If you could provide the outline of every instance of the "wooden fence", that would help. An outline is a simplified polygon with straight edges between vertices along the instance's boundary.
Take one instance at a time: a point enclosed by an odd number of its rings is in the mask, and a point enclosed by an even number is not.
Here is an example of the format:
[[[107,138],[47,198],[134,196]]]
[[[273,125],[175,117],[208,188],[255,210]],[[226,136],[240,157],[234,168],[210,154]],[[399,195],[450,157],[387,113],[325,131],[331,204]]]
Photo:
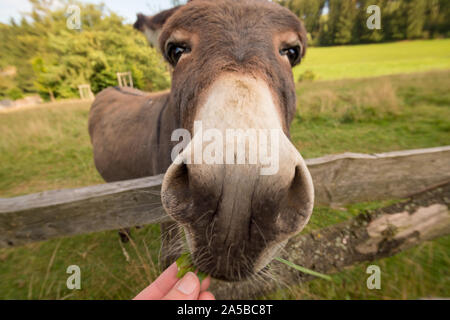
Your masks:
[[[160,198],[160,189],[163,175],[147,178],[80,188],[45,192],[12,198],[0,199],[0,247],[11,247],[54,238],[163,222],[170,220],[162,208]],[[316,205],[329,205],[334,206],[357,202],[396,198],[404,198],[450,181],[450,146],[427,149],[402,151],[371,155],[348,153],[307,160],[307,164],[313,178],[316,194]]]

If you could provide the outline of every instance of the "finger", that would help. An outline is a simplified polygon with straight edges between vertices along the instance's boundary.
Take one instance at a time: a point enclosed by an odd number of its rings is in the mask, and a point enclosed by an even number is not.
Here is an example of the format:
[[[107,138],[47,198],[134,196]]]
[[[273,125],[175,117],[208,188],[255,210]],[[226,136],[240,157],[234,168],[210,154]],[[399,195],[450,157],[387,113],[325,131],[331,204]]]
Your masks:
[[[215,300],[215,299],[214,295],[210,292],[201,292],[198,298],[198,300]]]
[[[170,290],[176,284],[179,279],[176,277],[178,270],[176,263],[173,263],[170,267],[165,270],[151,285],[146,288],[133,299],[136,300],[158,300],[165,296]]]
[[[197,300],[200,292],[200,282],[197,276],[192,272],[188,272],[161,300]]]
[[[206,291],[209,287],[211,281],[211,277],[209,276],[206,278],[201,282],[201,286],[200,290],[201,292]]]

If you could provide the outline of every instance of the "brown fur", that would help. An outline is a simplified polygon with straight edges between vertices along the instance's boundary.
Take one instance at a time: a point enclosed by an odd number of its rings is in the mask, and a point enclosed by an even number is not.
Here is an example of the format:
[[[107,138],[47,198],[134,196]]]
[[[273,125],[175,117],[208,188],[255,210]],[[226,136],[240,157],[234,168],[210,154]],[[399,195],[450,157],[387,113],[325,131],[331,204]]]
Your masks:
[[[171,163],[170,153],[173,145],[170,140],[170,136],[173,130],[180,127],[174,116],[173,105],[168,104],[168,93],[152,94],[146,94],[138,90],[114,87],[105,90],[98,94],[92,106],[89,121],[89,131],[94,150],[94,159],[98,171],[107,182],[111,182],[132,179],[164,173]]]
[[[208,88],[223,74],[243,75],[262,79],[270,88],[280,115],[285,134],[289,137],[289,129],[296,110],[295,88],[290,64],[278,53],[288,34],[296,35],[302,46],[302,57],[306,51],[306,31],[297,17],[277,4],[262,0],[196,0],[149,18],[139,14],[135,27],[143,32],[145,26],[160,34],[159,43],[161,52],[167,59],[166,44],[181,35],[186,43],[192,48],[192,52],[182,57],[172,73],[172,89],[169,94],[147,95],[135,90],[111,88],[107,89],[98,95],[91,110],[89,128],[94,148],[94,155],[97,168],[106,181],[124,180],[164,173],[171,165],[170,153],[174,144],[169,140],[173,129],[185,128],[191,131],[198,106],[202,104],[208,92]],[[230,239],[226,236],[224,242],[213,242],[205,233],[229,232],[212,223],[214,216],[198,219],[202,212],[217,211],[220,204],[221,194],[211,194],[212,189],[205,186],[204,190],[188,191],[196,205],[195,211],[169,212],[172,216],[182,213],[183,224],[192,224],[193,235],[202,247],[193,253],[199,267],[219,278],[236,281],[250,275],[256,261],[267,247],[266,241],[273,243],[283,241],[307,221],[310,214],[310,194],[306,194],[302,189],[276,190],[270,187],[255,195],[252,212],[241,213],[249,216],[250,222],[245,225],[232,227],[242,229],[234,230],[233,234],[242,234],[242,239]],[[184,185],[171,201],[179,202],[187,188],[195,188],[182,178],[179,182]],[[283,201],[287,203],[284,209],[286,216],[282,225],[275,225],[277,214]],[[253,220],[258,220],[266,234],[262,236],[260,230],[251,224]],[[219,263],[229,254],[235,262]],[[205,249],[210,262],[201,261],[200,256],[205,254]],[[188,175],[188,168],[181,168],[180,175]],[[298,202],[305,201],[305,209],[298,209],[302,204]],[[294,191],[297,200],[290,200]]]

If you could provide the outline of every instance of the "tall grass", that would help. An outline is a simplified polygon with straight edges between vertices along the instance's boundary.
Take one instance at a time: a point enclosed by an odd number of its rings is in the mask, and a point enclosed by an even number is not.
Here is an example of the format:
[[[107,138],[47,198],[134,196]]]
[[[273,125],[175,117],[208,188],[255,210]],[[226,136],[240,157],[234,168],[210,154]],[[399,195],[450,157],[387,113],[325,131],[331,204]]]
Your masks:
[[[448,89],[450,85],[450,71],[435,71],[431,72],[407,75],[398,75],[373,78],[307,82],[302,82],[297,85],[298,105],[297,115],[291,128],[291,137],[303,156],[307,158],[348,151],[366,153],[381,152],[446,145],[450,144],[450,94]]]
[[[67,102],[69,103],[51,104],[39,107],[14,110],[0,113],[0,197],[29,193],[49,189],[83,186],[103,182],[94,167],[91,145],[87,130],[87,121],[89,106],[89,102]]]
[[[317,90],[308,91],[304,90],[299,99],[299,115],[301,120],[308,121],[320,118],[336,119],[343,123],[349,122],[368,121],[380,119],[391,116],[400,114],[402,104],[396,93],[395,89],[388,78],[386,81],[374,80],[371,86],[337,87],[332,83]]]

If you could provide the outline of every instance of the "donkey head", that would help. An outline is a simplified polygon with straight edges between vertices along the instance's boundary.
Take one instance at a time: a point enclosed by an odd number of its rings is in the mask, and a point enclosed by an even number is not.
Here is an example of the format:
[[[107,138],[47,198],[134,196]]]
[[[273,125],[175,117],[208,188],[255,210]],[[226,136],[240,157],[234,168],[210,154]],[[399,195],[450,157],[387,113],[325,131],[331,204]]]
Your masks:
[[[308,221],[313,209],[314,195],[311,177],[303,159],[289,139],[289,129],[296,110],[296,98],[292,67],[299,64],[306,51],[306,32],[302,24],[294,14],[275,3],[259,0],[195,0],[152,17],[139,16],[135,26],[147,34],[153,44],[157,35],[159,48],[173,68],[170,101],[175,107],[181,125],[195,137],[183,150],[166,172],[162,188],[162,202],[167,213],[183,227],[194,262],[202,270],[217,278],[232,281],[244,279],[260,271],[269,263],[290,237],[301,231]],[[235,147],[235,142],[242,137],[238,134],[222,143],[214,151],[215,163],[194,162],[195,152],[219,137],[228,137],[229,129],[245,134],[243,163],[228,163],[241,157]],[[280,163],[273,172],[261,173],[267,164],[260,158],[252,160],[254,149],[267,150]],[[209,138],[195,139],[207,130]],[[250,132],[259,132],[254,141],[250,139]],[[203,131],[194,128],[200,123]]]

